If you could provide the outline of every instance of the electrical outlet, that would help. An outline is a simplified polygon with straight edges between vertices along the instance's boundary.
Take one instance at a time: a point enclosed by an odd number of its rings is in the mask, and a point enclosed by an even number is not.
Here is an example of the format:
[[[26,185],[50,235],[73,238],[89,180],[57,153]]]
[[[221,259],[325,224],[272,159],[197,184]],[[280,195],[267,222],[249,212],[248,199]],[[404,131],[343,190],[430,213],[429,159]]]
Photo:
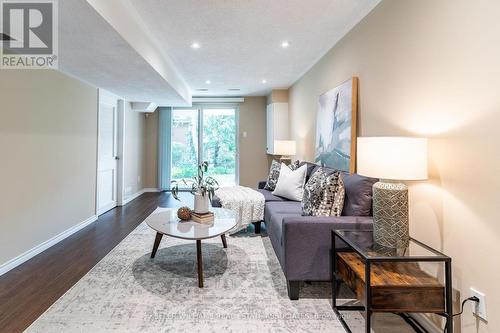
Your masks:
[[[479,299],[479,303],[475,302],[472,302],[473,309],[473,313],[480,318],[486,321],[487,320],[486,307],[486,297],[483,293],[478,291],[473,288],[470,288],[470,294],[471,296],[475,296]]]

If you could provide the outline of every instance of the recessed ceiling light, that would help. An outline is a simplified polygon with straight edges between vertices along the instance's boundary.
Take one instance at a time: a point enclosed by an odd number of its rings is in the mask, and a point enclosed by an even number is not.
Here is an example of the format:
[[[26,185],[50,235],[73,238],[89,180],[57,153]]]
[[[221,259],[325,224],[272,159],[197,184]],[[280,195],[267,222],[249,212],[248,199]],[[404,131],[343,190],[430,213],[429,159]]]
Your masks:
[[[201,47],[199,43],[198,42],[194,42],[191,44],[191,48],[195,49],[199,49]]]
[[[267,82],[266,78],[265,80],[264,78],[262,81],[262,84],[266,84]]]
[[[205,83],[207,84],[211,84],[211,81],[210,80],[206,80]]]
[[[282,48],[288,48],[290,44],[289,43],[289,42],[285,40],[285,41],[282,42],[281,45]]]

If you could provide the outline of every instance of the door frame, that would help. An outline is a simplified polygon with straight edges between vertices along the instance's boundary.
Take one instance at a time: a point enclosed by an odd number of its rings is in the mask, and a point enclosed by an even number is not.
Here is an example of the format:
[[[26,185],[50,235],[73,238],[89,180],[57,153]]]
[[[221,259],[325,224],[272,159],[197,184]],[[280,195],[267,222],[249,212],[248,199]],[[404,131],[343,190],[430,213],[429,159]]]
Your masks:
[[[203,116],[204,110],[217,109],[235,109],[235,142],[236,146],[235,157],[235,185],[239,185],[240,167],[240,139],[239,134],[240,130],[239,125],[239,112],[240,114],[239,104],[229,103],[193,103],[191,107],[172,107],[172,112],[175,110],[198,110],[198,136],[197,140],[198,146],[198,164],[203,160]],[[170,142],[171,145],[171,139]]]
[[[96,166],[96,181],[95,204],[95,214],[98,216],[120,205],[123,200],[123,174],[124,176],[123,167],[124,169],[122,155],[118,155],[123,153],[123,142],[124,120],[123,114],[124,110],[124,106],[123,99],[103,89],[98,88],[97,109],[98,110],[97,117],[97,133]],[[101,104],[106,104],[115,106],[116,114],[114,121],[115,125],[115,144],[114,151],[119,160],[116,160],[116,178],[115,182],[116,200],[115,206],[107,206],[103,208],[99,208],[99,174],[100,166],[99,159],[100,133],[101,126],[100,122]]]

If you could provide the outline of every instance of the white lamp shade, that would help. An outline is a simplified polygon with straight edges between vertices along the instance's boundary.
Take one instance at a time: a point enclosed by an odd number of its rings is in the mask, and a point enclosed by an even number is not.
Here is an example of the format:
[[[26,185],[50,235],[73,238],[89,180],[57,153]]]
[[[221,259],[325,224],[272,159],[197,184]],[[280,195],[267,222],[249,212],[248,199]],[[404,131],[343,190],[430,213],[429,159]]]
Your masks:
[[[393,137],[359,137],[357,140],[357,172],[362,175],[381,179],[394,180],[423,180],[428,178],[427,151],[427,139],[423,138]]]
[[[275,140],[274,143],[274,154],[277,155],[291,156],[296,154],[296,141],[292,140]]]

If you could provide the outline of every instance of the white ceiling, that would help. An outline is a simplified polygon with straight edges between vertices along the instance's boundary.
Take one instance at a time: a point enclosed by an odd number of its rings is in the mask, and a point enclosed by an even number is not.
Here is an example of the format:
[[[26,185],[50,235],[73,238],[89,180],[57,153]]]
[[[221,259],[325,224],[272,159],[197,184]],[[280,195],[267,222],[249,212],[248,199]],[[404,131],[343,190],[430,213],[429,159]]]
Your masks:
[[[191,104],[190,92],[186,85],[187,98],[184,90],[174,83],[178,78],[167,80],[140,54],[101,16],[84,0],[65,0],[59,2],[59,70],[78,78],[99,88],[105,89],[121,97],[131,101],[146,102],[154,102],[160,105],[187,105]]]
[[[370,11],[378,4],[378,0],[212,0],[130,0],[147,27],[164,51],[171,59],[192,90],[194,95],[213,95],[217,96],[236,95],[261,95],[269,92],[271,88],[288,88]],[[189,46],[194,40],[201,45],[200,49],[194,50]],[[279,46],[283,40],[289,41],[290,45],[286,50]],[[209,88],[207,93],[197,92],[198,88]],[[240,92],[229,92],[228,88],[241,88]],[[205,84],[205,80],[211,80],[211,85]],[[267,80],[267,84],[262,84],[263,79]]]
[[[190,105],[192,96],[231,96],[266,95],[273,89],[288,88],[378,4],[380,0],[65,0],[59,2],[60,69],[66,72],[132,101],[147,101],[162,105]],[[291,45],[284,50],[280,45],[285,39]],[[202,46],[195,50],[190,47],[195,40]],[[238,87],[240,91],[227,91]],[[196,89],[209,89],[206,93]],[[210,80],[212,84],[206,85],[205,80]]]

